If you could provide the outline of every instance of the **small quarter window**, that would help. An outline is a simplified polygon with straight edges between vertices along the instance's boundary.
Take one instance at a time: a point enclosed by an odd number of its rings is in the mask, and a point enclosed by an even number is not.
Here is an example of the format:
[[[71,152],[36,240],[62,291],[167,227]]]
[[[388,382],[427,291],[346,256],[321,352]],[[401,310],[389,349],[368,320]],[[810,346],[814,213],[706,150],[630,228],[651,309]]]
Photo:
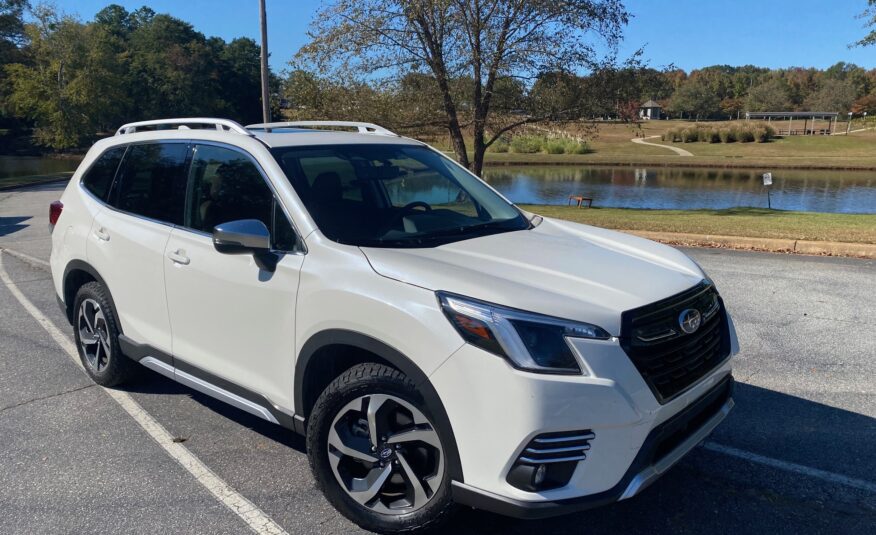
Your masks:
[[[108,149],[99,157],[87,171],[81,180],[82,186],[100,200],[106,201],[114,178],[125,151],[126,147],[122,146]]]

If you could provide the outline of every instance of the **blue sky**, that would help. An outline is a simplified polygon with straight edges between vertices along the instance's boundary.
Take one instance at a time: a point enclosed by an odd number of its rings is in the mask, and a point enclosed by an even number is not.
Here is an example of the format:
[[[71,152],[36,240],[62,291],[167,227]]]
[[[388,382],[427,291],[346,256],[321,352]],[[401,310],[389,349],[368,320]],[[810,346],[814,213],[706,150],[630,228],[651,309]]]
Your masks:
[[[866,7],[866,0],[627,0],[626,5],[635,16],[627,28],[621,53],[626,56],[644,45],[645,55],[652,66],[660,67],[671,64],[686,70],[716,64],[742,65],[747,64],[773,68],[795,66],[825,68],[839,61],[853,62],[866,68],[876,68],[876,47],[848,49],[847,45],[864,36],[863,21],[854,17]],[[192,23],[198,31],[229,40],[238,36],[258,37],[257,0],[115,0],[130,11],[146,4],[157,12],[168,13]],[[272,69],[281,71],[295,51],[305,42],[310,20],[321,3],[316,0],[267,0]],[[55,0],[55,5],[88,21],[102,8],[111,2],[107,0]]]

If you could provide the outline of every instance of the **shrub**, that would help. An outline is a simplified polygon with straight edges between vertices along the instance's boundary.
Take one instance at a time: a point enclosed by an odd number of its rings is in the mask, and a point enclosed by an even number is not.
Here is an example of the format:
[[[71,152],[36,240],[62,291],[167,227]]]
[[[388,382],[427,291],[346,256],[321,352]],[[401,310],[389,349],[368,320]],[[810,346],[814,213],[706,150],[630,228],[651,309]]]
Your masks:
[[[685,128],[681,133],[682,142],[686,143],[691,142],[695,142],[698,140],[698,136],[697,129]]]
[[[589,146],[584,142],[580,142],[572,140],[568,140],[565,149],[566,153],[571,154],[586,154],[590,152]]]
[[[697,127],[697,140],[700,142],[709,142],[709,130],[706,128]]]
[[[755,135],[753,129],[749,125],[744,127],[738,127],[736,130],[736,137],[738,141],[742,143],[746,143],[755,141]]]
[[[510,146],[511,151],[517,153],[524,153],[528,154],[541,152],[544,141],[542,137],[522,135],[521,136],[517,136],[512,139]]]
[[[544,144],[544,150],[549,154],[562,154],[566,152],[566,144],[564,140],[556,139],[547,140]]]
[[[503,139],[499,139],[492,144],[489,148],[489,152],[500,153],[507,153],[509,150],[509,143]]]
[[[718,129],[714,128],[709,128],[708,135],[708,142],[711,143],[718,143],[722,141],[720,137]]]
[[[761,143],[767,142],[770,138],[769,134],[766,128],[761,126],[758,126],[753,129],[754,142]]]

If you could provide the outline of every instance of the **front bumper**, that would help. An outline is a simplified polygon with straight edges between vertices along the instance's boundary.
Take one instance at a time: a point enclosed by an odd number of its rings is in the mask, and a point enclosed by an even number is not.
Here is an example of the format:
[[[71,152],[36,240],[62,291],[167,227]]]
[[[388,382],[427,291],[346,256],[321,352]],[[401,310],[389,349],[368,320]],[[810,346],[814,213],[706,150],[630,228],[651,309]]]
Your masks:
[[[734,405],[732,394],[734,382],[729,373],[715,386],[681,411],[656,427],[649,434],[626,473],[616,485],[609,490],[581,497],[548,501],[529,501],[514,499],[489,492],[455,481],[452,485],[453,498],[457,503],[507,516],[524,519],[536,519],[567,514],[596,507],[635,496],[660,477],[685,455],[706,438],[726,417]]]

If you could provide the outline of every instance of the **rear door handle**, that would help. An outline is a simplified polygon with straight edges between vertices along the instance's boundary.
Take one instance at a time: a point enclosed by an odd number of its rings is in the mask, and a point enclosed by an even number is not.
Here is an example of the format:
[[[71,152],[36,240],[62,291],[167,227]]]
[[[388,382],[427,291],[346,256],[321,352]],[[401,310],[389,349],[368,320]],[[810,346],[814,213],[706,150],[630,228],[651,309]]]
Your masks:
[[[102,226],[94,231],[94,235],[100,240],[103,241],[108,241],[110,240],[110,236]]]
[[[184,265],[188,265],[190,262],[190,258],[185,255],[184,251],[178,249],[178,250],[170,252],[167,255],[169,259],[173,262],[177,264]]]

